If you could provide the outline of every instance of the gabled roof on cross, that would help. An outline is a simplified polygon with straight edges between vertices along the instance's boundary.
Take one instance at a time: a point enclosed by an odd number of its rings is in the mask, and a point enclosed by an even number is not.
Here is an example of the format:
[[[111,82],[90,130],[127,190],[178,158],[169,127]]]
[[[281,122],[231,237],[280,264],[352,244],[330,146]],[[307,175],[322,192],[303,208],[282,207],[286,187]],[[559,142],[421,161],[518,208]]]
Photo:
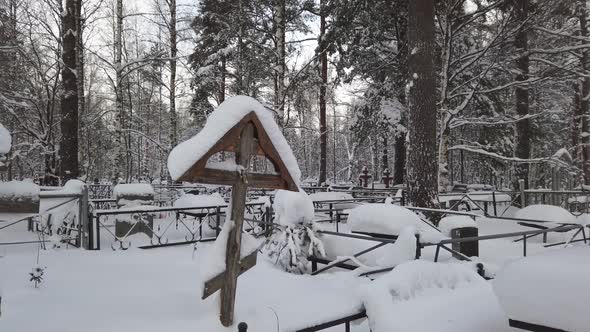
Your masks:
[[[275,169],[275,174],[248,173],[248,186],[253,187],[283,189],[298,191],[299,181],[301,174],[296,160],[291,149],[273,118],[273,114],[253,98],[244,96],[235,96],[222,103],[209,117],[205,126],[198,134],[174,148],[168,157],[168,168],[173,180],[232,185],[240,175],[237,163],[233,160],[224,162],[213,162],[208,159],[217,152],[236,152],[242,130],[246,124],[252,123],[255,129],[256,146],[255,154],[267,158],[273,165]]]

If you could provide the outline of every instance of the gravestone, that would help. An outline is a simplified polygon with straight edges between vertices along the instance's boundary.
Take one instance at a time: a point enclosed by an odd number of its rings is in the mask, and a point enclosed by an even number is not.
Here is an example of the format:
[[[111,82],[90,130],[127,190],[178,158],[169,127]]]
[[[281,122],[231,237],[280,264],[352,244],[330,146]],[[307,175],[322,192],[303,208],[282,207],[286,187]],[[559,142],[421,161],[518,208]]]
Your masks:
[[[370,175],[368,170],[366,166],[364,166],[359,177],[360,183],[361,181],[361,186],[367,188],[368,186],[368,180],[372,178],[372,175]]]
[[[391,173],[387,167],[386,169],[384,169],[382,177],[382,180],[385,185],[385,188],[390,188],[390,183],[393,179],[393,177],[391,177]]]
[[[115,196],[116,204],[119,209],[123,208],[132,211],[134,206],[149,205],[153,204],[155,194],[150,184],[118,184],[113,189],[113,195]],[[154,222],[154,214],[147,212],[137,212],[135,213],[117,215],[115,223],[115,235],[120,238],[139,233],[147,235],[150,240],[153,236]]]

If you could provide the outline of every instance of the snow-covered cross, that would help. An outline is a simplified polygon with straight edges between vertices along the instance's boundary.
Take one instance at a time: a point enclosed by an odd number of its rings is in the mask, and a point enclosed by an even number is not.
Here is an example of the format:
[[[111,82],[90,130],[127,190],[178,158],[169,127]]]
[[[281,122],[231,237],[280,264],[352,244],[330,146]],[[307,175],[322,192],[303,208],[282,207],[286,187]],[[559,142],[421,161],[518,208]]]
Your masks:
[[[266,188],[299,191],[298,182],[301,175],[296,160],[280,129],[274,120],[272,113],[251,97],[237,96],[224,102],[210,115],[204,128],[194,137],[176,147],[171,153],[168,160],[168,167],[173,180],[228,185],[232,187],[230,220],[225,222],[234,222],[227,240],[225,257],[226,269],[205,283],[203,299],[221,289],[221,300],[220,317],[222,325],[227,326],[233,325],[234,306],[238,276],[256,264],[256,250],[240,260],[241,240],[247,190],[249,188]],[[251,172],[251,158],[256,155],[266,158],[274,167],[274,173],[268,174]],[[235,158],[221,162],[209,160],[211,156],[219,152],[234,153]]]

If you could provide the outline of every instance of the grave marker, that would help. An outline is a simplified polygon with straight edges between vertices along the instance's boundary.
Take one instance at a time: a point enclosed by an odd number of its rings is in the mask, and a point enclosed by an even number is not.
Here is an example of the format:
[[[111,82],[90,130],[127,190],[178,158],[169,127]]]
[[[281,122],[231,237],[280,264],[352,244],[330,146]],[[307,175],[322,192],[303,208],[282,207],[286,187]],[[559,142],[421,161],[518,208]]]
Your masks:
[[[363,187],[368,187],[368,180],[373,177],[370,175],[366,166],[364,166],[361,172],[362,173],[359,177],[360,182]]]
[[[256,251],[240,260],[241,237],[245,208],[247,188],[283,189],[293,191],[299,191],[299,189],[261,122],[254,110],[247,114],[236,124],[179,178],[178,181],[197,182],[211,184],[232,185],[232,190],[230,219],[234,224],[229,234],[226,246],[226,270],[206,282],[202,298],[206,298],[221,289],[221,297],[220,320],[225,327],[233,324],[237,277],[256,264]],[[275,174],[263,174],[250,172],[250,158],[257,155],[265,157],[274,166]],[[213,163],[208,163],[210,157],[219,152],[235,152],[235,165],[226,163],[223,168],[216,168]]]
[[[385,185],[385,188],[389,188],[390,187],[390,183],[393,179],[394,178],[390,176],[391,174],[391,173],[387,167],[383,172],[382,179]]]

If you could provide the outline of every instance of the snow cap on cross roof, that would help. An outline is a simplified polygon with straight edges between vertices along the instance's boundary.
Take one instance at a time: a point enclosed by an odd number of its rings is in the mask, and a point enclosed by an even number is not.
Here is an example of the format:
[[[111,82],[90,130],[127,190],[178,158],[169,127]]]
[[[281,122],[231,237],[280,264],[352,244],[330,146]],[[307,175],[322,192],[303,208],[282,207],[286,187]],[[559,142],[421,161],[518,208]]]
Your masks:
[[[253,98],[245,96],[235,96],[228,99],[218,106],[209,116],[203,129],[196,135],[175,147],[171,152],[168,158],[168,169],[173,180],[178,180],[196,163],[207,154],[214,145],[223,138],[225,134],[233,128],[245,117],[253,111],[280,157],[293,181],[298,187],[301,175],[297,161],[290,147],[273,117],[273,113]]]

